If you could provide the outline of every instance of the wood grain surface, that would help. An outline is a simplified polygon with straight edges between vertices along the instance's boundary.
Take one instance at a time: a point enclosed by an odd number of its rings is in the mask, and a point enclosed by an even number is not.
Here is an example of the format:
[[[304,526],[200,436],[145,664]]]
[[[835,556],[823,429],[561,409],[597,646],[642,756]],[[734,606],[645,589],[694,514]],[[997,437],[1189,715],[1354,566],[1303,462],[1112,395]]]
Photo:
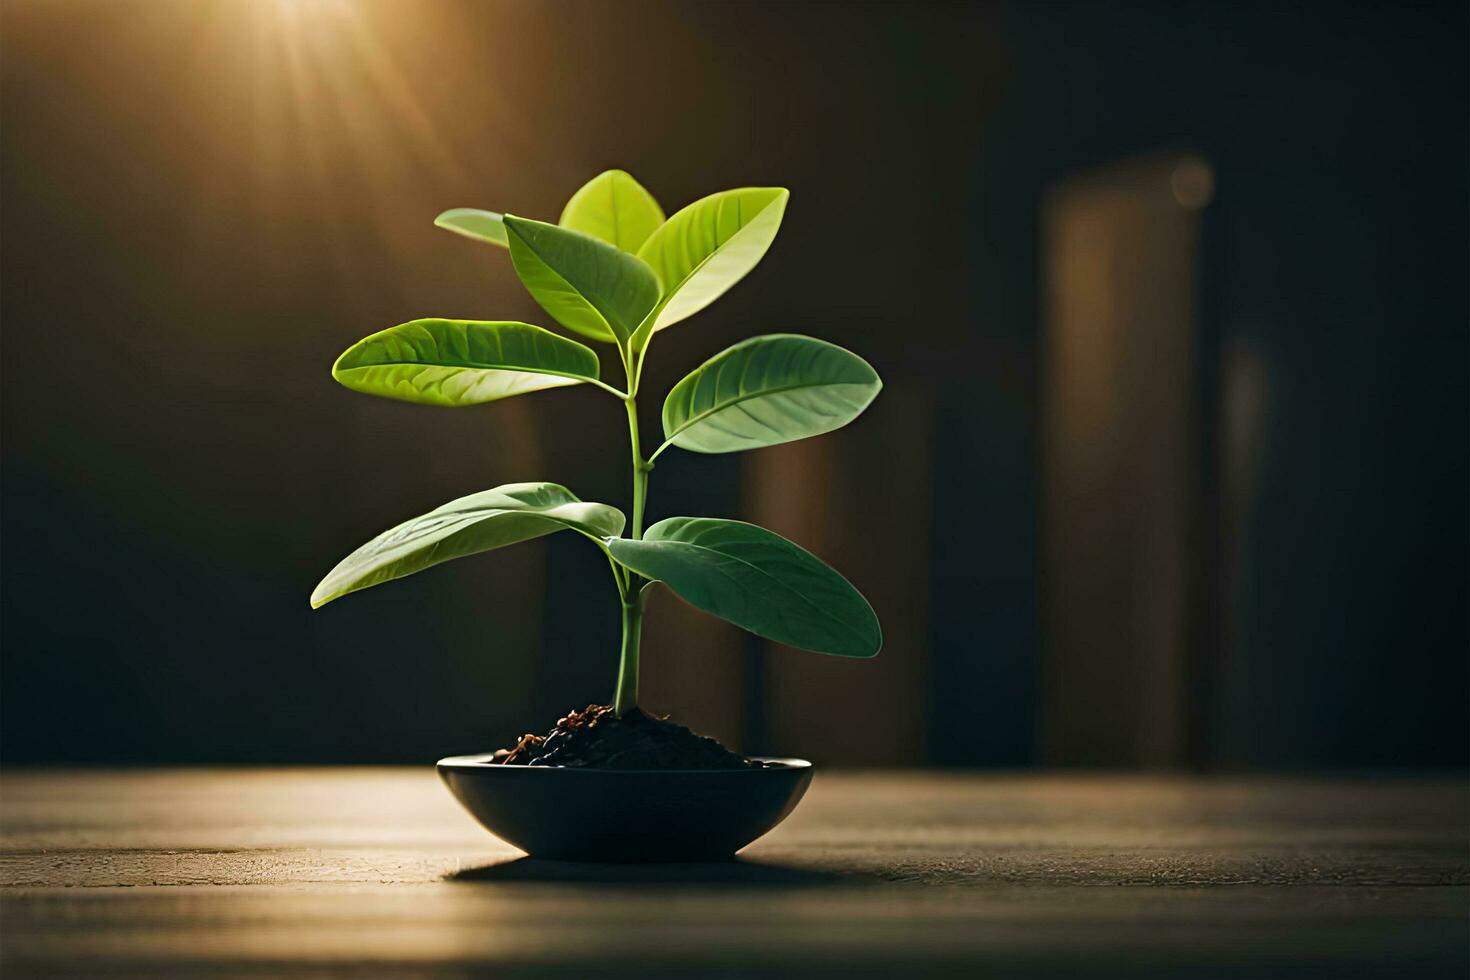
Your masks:
[[[0,774],[0,972],[6,978],[36,976],[831,976],[1329,976],[1464,977],[1470,966],[1470,890],[1467,851],[1470,803],[1463,780],[1216,779],[823,772],[794,816],[732,863],[688,866],[584,866],[527,860],[473,823],[425,769],[44,770]]]

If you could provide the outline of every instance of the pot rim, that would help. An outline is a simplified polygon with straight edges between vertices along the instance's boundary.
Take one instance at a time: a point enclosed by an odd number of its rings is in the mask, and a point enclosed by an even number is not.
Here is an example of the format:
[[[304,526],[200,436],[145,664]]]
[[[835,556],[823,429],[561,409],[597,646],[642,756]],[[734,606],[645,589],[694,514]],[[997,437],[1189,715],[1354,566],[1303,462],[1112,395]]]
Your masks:
[[[801,758],[756,756],[745,757],[752,760],[772,764],[761,768],[737,769],[622,769],[586,767],[508,765],[490,762],[495,753],[474,754],[446,757],[437,761],[436,768],[463,772],[508,771],[529,772],[533,771],[611,775],[700,775],[721,776],[808,770],[815,768],[811,762]]]

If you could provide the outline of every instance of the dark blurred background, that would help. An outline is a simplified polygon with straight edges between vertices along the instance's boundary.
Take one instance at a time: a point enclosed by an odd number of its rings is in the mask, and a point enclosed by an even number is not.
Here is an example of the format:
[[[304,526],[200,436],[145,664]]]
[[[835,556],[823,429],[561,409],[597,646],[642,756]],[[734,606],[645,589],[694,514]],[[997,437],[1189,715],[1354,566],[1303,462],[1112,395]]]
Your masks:
[[[338,558],[380,530],[457,495],[505,482],[546,479],[627,507],[625,420],[596,390],[552,391],[455,412],[353,395],[329,380],[332,358],[361,335],[422,315],[549,320],[520,289],[506,255],[431,227],[442,208],[470,205],[552,219],[579,184],[609,166],[630,169],[671,211],[710,191],[748,184],[789,185],[793,198],[781,235],[761,266],[711,310],[659,336],[645,381],[649,433],[666,386],[727,343],[756,332],[809,332],[862,352],[888,383],[871,412],[839,434],[741,456],[663,455],[653,476],[650,520],[682,513],[745,516],[793,536],[846,572],[880,610],[887,647],[874,662],[841,661],[769,646],[659,595],[648,617],[645,700],[741,747],[855,764],[1253,768],[1462,766],[1467,764],[1470,312],[1467,308],[1467,20],[1465,3],[878,4],[418,2],[403,0],[6,0],[0,7],[0,273],[3,277],[3,653],[0,754],[7,761],[416,761],[493,747],[613,691],[618,623],[602,556],[562,536],[446,566],[311,612],[305,597]]]

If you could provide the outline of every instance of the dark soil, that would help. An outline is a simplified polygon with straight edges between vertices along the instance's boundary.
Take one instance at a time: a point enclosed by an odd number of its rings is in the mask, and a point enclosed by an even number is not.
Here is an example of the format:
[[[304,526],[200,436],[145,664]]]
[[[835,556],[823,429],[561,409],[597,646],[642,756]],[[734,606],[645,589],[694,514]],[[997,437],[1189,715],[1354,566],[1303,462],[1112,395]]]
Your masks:
[[[494,761],[509,765],[550,766],[619,769],[737,769],[760,768],[762,764],[745,759],[707,736],[699,735],[669,719],[651,716],[636,708],[619,719],[610,705],[590,705],[585,709],[569,713],[546,735],[525,734],[513,749],[496,751]]]

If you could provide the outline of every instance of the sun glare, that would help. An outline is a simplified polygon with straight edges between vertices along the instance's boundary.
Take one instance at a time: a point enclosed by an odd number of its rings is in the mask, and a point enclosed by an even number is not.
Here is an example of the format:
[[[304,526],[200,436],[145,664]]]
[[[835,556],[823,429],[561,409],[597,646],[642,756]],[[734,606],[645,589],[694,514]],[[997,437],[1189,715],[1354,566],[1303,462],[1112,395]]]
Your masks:
[[[212,187],[196,199],[195,231],[202,236],[217,233],[219,213],[229,200],[248,194],[258,234],[271,237],[280,219],[310,213],[322,229],[360,228],[367,219],[378,255],[395,240],[403,218],[393,210],[405,189],[453,188],[467,179],[466,169],[446,139],[455,121],[432,115],[412,67],[454,42],[453,25],[435,21],[435,12],[411,3],[375,3],[362,0],[222,0],[194,8],[186,18],[174,18],[173,29],[191,32],[194,76],[226,110],[212,133],[213,145],[231,158],[212,178]],[[329,252],[339,273],[349,273],[359,241],[337,231],[323,234],[321,247]]]
[[[325,15],[338,14],[351,10],[351,0],[269,0],[279,15],[294,21]]]

